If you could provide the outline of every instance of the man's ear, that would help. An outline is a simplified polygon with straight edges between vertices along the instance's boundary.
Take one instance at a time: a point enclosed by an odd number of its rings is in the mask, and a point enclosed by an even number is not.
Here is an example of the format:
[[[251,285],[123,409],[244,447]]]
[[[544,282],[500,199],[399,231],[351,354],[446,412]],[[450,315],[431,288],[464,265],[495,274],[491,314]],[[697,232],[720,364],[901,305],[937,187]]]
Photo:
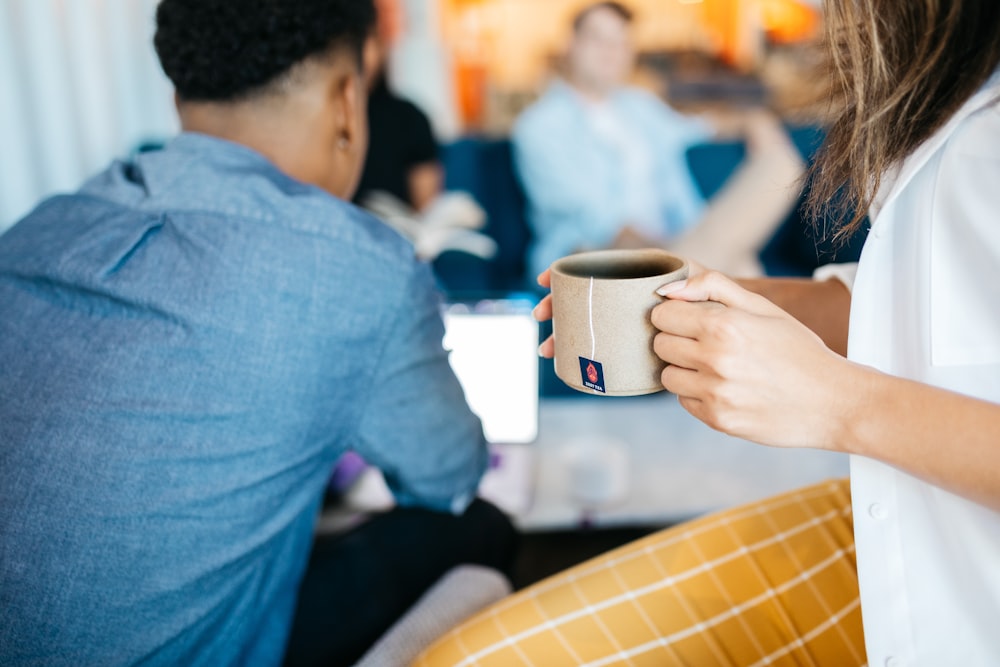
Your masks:
[[[366,99],[365,91],[362,90],[363,82],[361,75],[356,71],[344,69],[334,77],[330,93],[333,112],[335,136],[338,150],[357,149],[363,150],[362,144],[366,138],[360,121],[364,114],[363,105]]]
[[[312,141],[320,141],[325,150],[325,163],[322,169],[326,175],[324,189],[343,199],[351,199],[360,179],[368,147],[367,108],[367,89],[356,60],[344,58],[331,73],[327,89],[326,120],[321,138],[317,136]]]

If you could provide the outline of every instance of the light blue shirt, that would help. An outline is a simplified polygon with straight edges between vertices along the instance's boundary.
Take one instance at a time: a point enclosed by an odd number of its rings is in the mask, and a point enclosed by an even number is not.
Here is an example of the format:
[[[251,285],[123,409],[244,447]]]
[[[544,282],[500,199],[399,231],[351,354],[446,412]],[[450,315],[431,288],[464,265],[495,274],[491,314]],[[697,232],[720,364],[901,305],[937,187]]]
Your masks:
[[[531,272],[538,274],[556,259],[574,251],[607,247],[622,227],[630,223],[631,211],[629,172],[621,150],[593,127],[584,100],[567,84],[561,81],[552,84],[544,95],[518,119],[513,132],[515,163],[528,199],[528,218],[534,234],[529,260]],[[605,102],[618,119],[645,142],[652,156],[650,180],[659,212],[660,237],[674,237],[697,221],[704,206],[685,161],[685,148],[710,136],[705,123],[679,115],[654,96],[640,89],[622,88]]]
[[[249,148],[190,133],[130,163],[117,163],[72,195],[50,199],[0,238],[0,665],[280,665],[323,489],[335,460],[350,447],[381,468],[400,503],[460,512],[473,496],[488,458],[480,423],[468,408],[441,344],[443,329],[431,273],[402,238],[369,215],[313,187],[293,181]]]

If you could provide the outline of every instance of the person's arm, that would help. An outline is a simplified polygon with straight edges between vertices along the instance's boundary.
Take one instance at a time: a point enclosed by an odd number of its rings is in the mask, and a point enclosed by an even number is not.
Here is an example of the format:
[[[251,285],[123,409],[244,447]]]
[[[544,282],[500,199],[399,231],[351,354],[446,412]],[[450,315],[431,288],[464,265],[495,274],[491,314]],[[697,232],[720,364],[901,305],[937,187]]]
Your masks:
[[[849,361],[829,350],[812,331],[764,297],[745,290],[718,273],[705,273],[667,288],[668,299],[653,311],[653,322],[660,331],[653,346],[659,357],[669,364],[662,374],[663,383],[693,415],[718,430],[759,443],[783,447],[810,447],[861,455],[877,459],[985,506],[1000,510],[1000,406],[881,373]]]
[[[439,308],[440,301],[429,266],[413,261],[407,277],[399,281],[399,293],[372,297],[387,299],[395,315],[395,321],[384,348],[375,363],[378,370],[370,388],[359,400],[365,400],[365,408],[357,428],[354,447],[369,463],[381,469],[398,503],[461,512],[474,497],[488,461],[488,453],[480,421],[467,406],[463,391],[449,364],[447,353],[442,346],[444,330]]]
[[[686,157],[687,151],[694,145],[709,140],[713,133],[712,127],[700,119],[683,115],[673,110],[661,100],[640,91],[631,91],[630,100],[637,105],[630,120],[637,125],[639,130],[654,152],[656,160],[655,172],[661,219],[667,237],[673,242],[690,230],[699,226],[706,211],[707,202],[697,187]]]
[[[706,265],[730,275],[748,276],[763,274],[758,255],[797,202],[802,189],[801,181],[806,164],[778,119],[762,112],[749,113],[746,157],[727,180],[719,192],[715,193],[695,224],[672,243],[672,250],[683,256],[695,258]]]
[[[615,249],[640,249],[664,246],[663,239],[655,239],[650,237],[642,232],[637,230],[635,226],[626,222],[619,230],[608,247]]]
[[[763,296],[797,319],[818,335],[829,348],[844,357],[847,353],[848,327],[851,302],[851,293],[844,283],[834,278],[823,280],[784,278],[737,279],[736,282],[745,289]]]
[[[840,384],[849,391],[852,386],[856,390],[835,420],[839,433],[834,439],[847,444],[845,451],[878,459],[943,488],[1000,512],[1000,405],[972,398],[927,385],[882,374],[862,366],[852,365]]]

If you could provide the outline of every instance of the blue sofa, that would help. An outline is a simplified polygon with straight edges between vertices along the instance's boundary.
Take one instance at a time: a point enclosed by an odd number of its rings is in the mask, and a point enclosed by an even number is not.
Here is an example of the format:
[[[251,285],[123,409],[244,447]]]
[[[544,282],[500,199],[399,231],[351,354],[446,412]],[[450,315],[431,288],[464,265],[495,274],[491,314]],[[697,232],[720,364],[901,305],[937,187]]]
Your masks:
[[[511,143],[507,140],[462,138],[443,149],[443,160],[446,176],[445,189],[469,192],[487,212],[487,223],[484,232],[496,241],[498,248],[496,257],[487,262],[460,252],[445,252],[435,261],[434,268],[443,289],[447,292],[481,292],[518,291],[528,288],[525,272],[525,257],[532,236],[525,218],[526,200],[514,170]]]

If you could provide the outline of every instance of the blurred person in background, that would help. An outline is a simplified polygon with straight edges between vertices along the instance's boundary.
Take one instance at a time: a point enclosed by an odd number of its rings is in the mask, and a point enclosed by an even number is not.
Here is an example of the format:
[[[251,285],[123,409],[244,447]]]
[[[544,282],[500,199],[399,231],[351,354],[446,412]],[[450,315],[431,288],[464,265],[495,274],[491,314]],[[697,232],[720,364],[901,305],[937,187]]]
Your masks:
[[[374,192],[388,193],[417,212],[424,211],[442,192],[444,181],[443,169],[439,159],[439,148],[427,115],[414,104],[396,94],[390,87],[388,68],[389,52],[395,37],[401,29],[399,9],[389,3],[376,3],[379,9],[376,37],[368,54],[370,61],[366,66],[374,73],[368,81],[369,91],[367,114],[370,136],[364,167],[354,201],[360,205]]]
[[[488,259],[496,253],[496,243],[489,237],[478,232],[486,223],[485,212],[467,192],[444,192],[445,174],[430,120],[419,107],[393,92],[389,81],[389,58],[392,45],[402,29],[402,16],[398,5],[384,1],[378,2],[378,22],[376,36],[366,54],[366,69],[374,74],[369,78],[368,105],[369,143],[359,186],[353,199],[412,242],[419,258],[430,261],[446,250],[457,250]]]
[[[797,200],[804,163],[778,121],[769,112],[748,113],[745,125],[748,159],[708,206],[695,187],[684,153],[689,146],[709,139],[714,134],[711,126],[701,120],[683,116],[649,92],[625,84],[636,65],[631,33],[632,11],[618,2],[599,2],[583,8],[574,18],[565,78],[552,83],[543,96],[518,119],[513,134],[516,165],[529,202],[529,219],[534,235],[528,266],[538,274],[561,256],[582,250],[660,246],[739,275],[756,275],[763,271],[756,256]]]
[[[403,238],[348,202],[357,184],[367,143],[363,57],[376,19],[371,1],[162,0],[157,9],[156,51],[175,89],[183,132],[164,147],[109,166],[73,194],[48,199],[0,238],[0,656],[2,665],[251,665],[350,664],[443,574],[461,562],[504,568],[512,556],[514,529],[498,509],[474,498],[489,458],[480,422],[469,409],[442,347],[443,327],[433,277]],[[351,449],[382,469],[399,507],[339,537],[313,545],[317,513],[334,460]]]

